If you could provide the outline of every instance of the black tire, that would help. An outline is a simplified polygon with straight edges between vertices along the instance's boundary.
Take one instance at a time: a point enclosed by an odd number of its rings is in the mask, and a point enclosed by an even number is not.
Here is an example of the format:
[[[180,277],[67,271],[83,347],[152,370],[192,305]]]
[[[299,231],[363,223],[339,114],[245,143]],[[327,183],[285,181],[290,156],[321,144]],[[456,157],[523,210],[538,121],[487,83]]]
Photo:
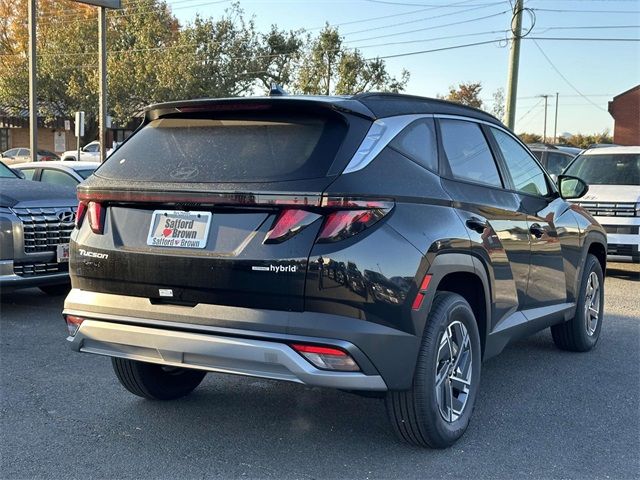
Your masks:
[[[595,347],[599,339],[602,323],[604,307],[604,278],[602,268],[597,258],[593,254],[588,254],[585,263],[580,284],[575,316],[569,321],[551,327],[552,337],[556,346],[563,350],[582,352],[588,351]],[[588,309],[586,308],[587,302],[597,299],[598,312],[596,316],[588,319],[592,322],[587,322]],[[598,290],[596,295],[590,295],[588,289],[591,280],[596,276],[598,283]],[[597,322],[593,328],[593,318],[597,318]]]
[[[65,295],[69,293],[70,289],[70,284],[63,284],[61,285],[52,285],[42,286],[38,287],[41,291],[48,295],[55,296]]]
[[[423,447],[444,448],[451,446],[463,435],[467,428],[474,408],[480,381],[481,360],[480,341],[477,324],[472,310],[467,301],[460,295],[449,292],[437,292],[425,328],[414,375],[413,384],[410,390],[388,392],[385,401],[389,418],[396,434],[400,439],[410,444]],[[436,375],[438,371],[452,371],[438,358],[441,353],[440,343],[449,327],[459,323],[463,324],[468,334],[470,349],[467,355],[471,362],[467,370],[470,385],[466,394],[466,402],[462,406],[457,418],[452,418],[453,412],[446,420],[441,412],[436,391]],[[442,385],[451,378],[445,375],[446,379],[438,383]],[[453,398],[452,392],[449,388],[450,398]]]
[[[152,400],[172,400],[188,395],[200,384],[206,374],[205,371],[200,370],[171,367],[119,358],[112,358],[112,365],[118,379],[127,390],[135,395]]]

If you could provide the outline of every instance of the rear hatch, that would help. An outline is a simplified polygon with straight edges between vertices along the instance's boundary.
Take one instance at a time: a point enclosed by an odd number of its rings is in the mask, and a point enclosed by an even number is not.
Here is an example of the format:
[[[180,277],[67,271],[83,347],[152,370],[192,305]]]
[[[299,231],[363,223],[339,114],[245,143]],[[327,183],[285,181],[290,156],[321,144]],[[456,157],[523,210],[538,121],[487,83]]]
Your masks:
[[[74,287],[94,291],[146,297],[153,302],[192,305],[203,303],[302,311],[308,257],[329,209],[336,209],[322,195],[356,151],[372,122],[361,113],[354,113],[326,102],[300,101],[246,100],[177,105],[149,110],[145,125],[118,149],[78,190],[80,201],[79,226],[72,238],[71,270]]]

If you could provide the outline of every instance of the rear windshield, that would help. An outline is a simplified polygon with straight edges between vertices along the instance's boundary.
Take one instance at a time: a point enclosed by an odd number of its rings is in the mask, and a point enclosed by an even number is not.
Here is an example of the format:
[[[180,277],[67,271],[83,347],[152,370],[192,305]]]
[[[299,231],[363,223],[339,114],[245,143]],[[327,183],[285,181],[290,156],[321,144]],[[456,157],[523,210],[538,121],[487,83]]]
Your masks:
[[[166,118],[152,121],[132,137],[111,155],[98,172],[101,177],[145,181],[198,182],[265,182],[309,179],[326,176],[346,132],[346,124],[338,120],[314,116],[288,115],[284,117],[226,118],[221,119],[199,118]]]
[[[589,184],[624,185],[640,185],[640,154],[617,154],[599,155],[584,155],[578,156],[575,161],[562,173],[580,178]]]

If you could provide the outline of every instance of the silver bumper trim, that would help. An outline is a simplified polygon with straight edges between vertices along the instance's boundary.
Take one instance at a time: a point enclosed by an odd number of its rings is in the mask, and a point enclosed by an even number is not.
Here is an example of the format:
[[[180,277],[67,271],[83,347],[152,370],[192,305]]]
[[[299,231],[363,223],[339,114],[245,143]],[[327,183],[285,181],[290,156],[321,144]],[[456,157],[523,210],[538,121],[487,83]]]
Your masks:
[[[379,375],[367,375],[357,372],[334,372],[317,369],[286,344],[274,342],[168,330],[92,320],[84,320],[75,336],[68,338],[73,349],[77,351],[172,366],[288,381],[309,385],[354,390],[388,390],[384,381]]]

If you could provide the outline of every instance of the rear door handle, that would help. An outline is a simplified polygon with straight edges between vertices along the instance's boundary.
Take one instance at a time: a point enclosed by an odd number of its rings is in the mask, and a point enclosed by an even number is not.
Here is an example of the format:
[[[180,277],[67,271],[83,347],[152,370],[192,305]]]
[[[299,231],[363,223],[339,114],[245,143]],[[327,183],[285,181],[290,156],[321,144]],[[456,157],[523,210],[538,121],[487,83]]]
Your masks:
[[[466,222],[467,227],[481,234],[488,227],[488,223],[476,217],[469,218]]]
[[[545,231],[543,227],[539,224],[535,223],[530,226],[529,230],[531,234],[538,238],[542,237],[543,234],[544,236]]]

